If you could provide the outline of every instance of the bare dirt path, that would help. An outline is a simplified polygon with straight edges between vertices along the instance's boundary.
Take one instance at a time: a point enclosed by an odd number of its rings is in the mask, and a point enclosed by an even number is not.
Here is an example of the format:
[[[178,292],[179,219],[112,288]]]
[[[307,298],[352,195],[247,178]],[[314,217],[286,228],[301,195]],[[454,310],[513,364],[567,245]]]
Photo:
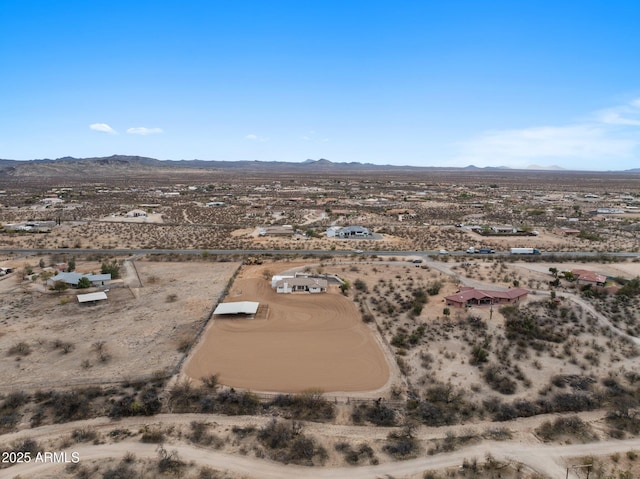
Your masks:
[[[280,464],[265,460],[234,455],[208,450],[185,444],[176,444],[167,446],[167,450],[176,451],[182,460],[200,465],[240,473],[250,477],[265,479],[312,478],[340,479],[347,477],[354,479],[374,479],[388,475],[396,477],[419,473],[431,469],[435,470],[460,465],[464,459],[483,458],[489,453],[498,460],[514,461],[524,464],[533,470],[553,478],[564,477],[566,470],[563,460],[574,456],[612,454],[640,447],[640,439],[571,445],[540,445],[534,446],[509,443],[488,442],[441,455],[422,457],[410,460],[373,466],[326,468],[313,468]],[[81,461],[121,457],[130,452],[141,458],[157,458],[157,446],[137,442],[123,441],[115,444],[97,445],[75,445],[66,452],[78,452]],[[28,464],[22,464],[0,472],[0,478],[25,477],[34,477],[51,469],[65,467],[59,465],[33,462]]]
[[[419,473],[425,470],[457,466],[465,459],[476,458],[482,460],[488,452],[498,459],[520,462],[541,473],[554,477],[564,477],[564,466],[563,459],[584,454],[605,454],[633,449],[640,446],[640,439],[625,441],[612,441],[578,445],[576,450],[565,447],[559,452],[557,446],[540,444],[532,432],[542,421],[552,419],[553,414],[499,423],[513,433],[514,439],[508,442],[484,442],[463,448],[453,453],[422,457],[408,461],[384,463],[380,465],[355,468],[332,467],[311,469],[304,467],[286,466],[261,459],[244,457],[207,450],[183,443],[171,443],[164,445],[167,450],[177,450],[183,460],[194,461],[200,465],[229,470],[257,478],[268,477],[280,478],[297,477],[340,478],[344,477],[365,478],[375,478],[390,474],[395,476]],[[67,437],[75,430],[87,428],[104,433],[116,428],[121,429],[139,430],[145,427],[169,428],[188,425],[193,421],[204,421],[220,428],[253,426],[262,428],[272,417],[206,415],[202,414],[163,414],[152,417],[132,417],[115,421],[105,417],[28,429],[0,436],[0,444],[10,444],[19,439],[31,438],[42,444],[51,439]],[[344,439],[350,442],[377,440],[384,440],[393,428],[305,423],[305,431],[313,435]],[[81,460],[119,458],[131,451],[139,457],[157,458],[155,446],[141,443],[132,439],[121,443],[97,446],[73,445],[66,452],[80,452]],[[497,425],[488,421],[474,424],[459,425],[443,428],[421,427],[416,430],[415,436],[421,440],[442,439],[449,433],[457,434],[482,431]],[[36,477],[55,465],[29,464],[0,471],[0,478],[11,477],[20,474],[24,477]],[[602,420],[604,413],[595,411],[577,414],[585,421],[596,424]]]

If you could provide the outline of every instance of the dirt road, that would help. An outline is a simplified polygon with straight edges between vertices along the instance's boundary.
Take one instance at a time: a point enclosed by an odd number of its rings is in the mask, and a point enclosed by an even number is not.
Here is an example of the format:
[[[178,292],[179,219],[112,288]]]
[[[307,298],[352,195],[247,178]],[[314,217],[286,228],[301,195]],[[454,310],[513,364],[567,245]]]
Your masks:
[[[624,441],[610,441],[568,446],[562,446],[541,444],[529,433],[542,421],[549,419],[554,416],[546,415],[500,423],[515,435],[510,442],[485,442],[466,447],[452,453],[421,457],[408,461],[384,463],[376,466],[312,468],[288,466],[264,460],[203,449],[192,445],[178,442],[165,445],[166,450],[176,450],[184,461],[193,461],[197,464],[235,472],[257,478],[363,478],[378,478],[389,474],[395,477],[419,473],[425,470],[459,466],[466,459],[484,459],[489,452],[497,459],[519,462],[552,478],[565,477],[566,471],[563,459],[583,455],[598,455],[622,452],[640,447],[640,439]],[[86,428],[105,434],[113,428],[139,430],[145,426],[154,427],[186,426],[192,421],[203,421],[225,428],[235,425],[243,427],[250,425],[261,427],[269,421],[269,417],[204,415],[200,414],[164,414],[153,417],[135,417],[114,421],[107,418],[102,418],[38,427],[0,436],[0,444],[10,444],[19,439],[30,438],[44,444],[53,439],[67,437],[75,430]],[[133,452],[138,458],[157,458],[156,445],[141,444],[136,438],[118,443],[98,445],[78,444],[70,447],[67,452],[78,452],[82,461],[105,458],[121,458],[128,452]],[[315,436],[340,437],[352,443],[359,441],[383,440],[392,428],[375,428],[363,426],[344,426],[328,424],[305,423],[305,431]],[[419,427],[415,436],[422,440],[442,438],[449,432],[457,435],[472,430],[481,431],[496,424],[487,421],[471,425],[461,425],[444,428]],[[46,471],[50,474],[55,472],[56,465],[31,463],[0,471],[0,479],[14,477],[19,474],[23,477],[38,477]],[[603,413],[595,411],[578,414],[584,421],[599,422]]]
[[[313,468],[280,464],[260,459],[246,457],[207,450],[190,445],[178,444],[167,446],[167,450],[176,451],[181,459],[188,462],[243,474],[249,477],[265,479],[312,478],[340,479],[346,477],[353,479],[374,479],[388,475],[398,477],[460,465],[464,459],[478,458],[482,460],[489,453],[498,460],[516,461],[524,464],[534,470],[553,478],[565,477],[567,467],[561,463],[563,459],[577,456],[611,454],[625,451],[640,447],[640,438],[623,441],[609,441],[596,443],[572,445],[539,445],[535,446],[507,443],[489,442],[469,447],[450,453],[373,466],[328,468]],[[97,445],[76,445],[66,451],[79,453],[80,461],[121,457],[128,453],[133,453],[139,458],[157,458],[157,446],[138,442],[124,441],[115,444]],[[63,466],[54,464],[31,462],[0,471],[0,478],[12,478],[18,475],[22,477],[35,477],[46,472],[50,473]]]

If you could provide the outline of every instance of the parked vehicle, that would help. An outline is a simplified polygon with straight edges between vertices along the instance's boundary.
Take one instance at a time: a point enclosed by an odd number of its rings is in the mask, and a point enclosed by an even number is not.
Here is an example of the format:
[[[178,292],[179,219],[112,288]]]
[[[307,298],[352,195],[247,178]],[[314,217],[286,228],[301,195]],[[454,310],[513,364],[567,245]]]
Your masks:
[[[510,251],[511,254],[522,254],[537,255],[541,254],[540,250],[536,248],[511,248]]]

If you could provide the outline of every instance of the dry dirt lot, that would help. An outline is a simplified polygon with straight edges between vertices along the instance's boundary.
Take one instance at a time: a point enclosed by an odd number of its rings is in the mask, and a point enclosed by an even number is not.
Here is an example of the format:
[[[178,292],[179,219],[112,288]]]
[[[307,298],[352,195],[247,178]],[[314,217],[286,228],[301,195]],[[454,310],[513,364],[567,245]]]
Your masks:
[[[203,340],[185,368],[186,375],[196,379],[212,374],[219,374],[219,381],[225,385],[264,391],[295,392],[316,388],[326,392],[375,390],[384,386],[389,378],[389,370],[383,353],[375,338],[362,322],[360,314],[351,300],[343,296],[334,285],[327,294],[277,294],[262,274],[267,266],[247,266],[236,280],[226,301],[258,301],[269,308],[267,319],[217,319],[210,324]]]
[[[222,292],[239,263],[190,262],[186,263],[135,261],[143,286],[134,277],[126,277],[120,287],[111,287],[106,301],[93,306],[79,305],[76,299],[77,290],[69,290],[61,294],[48,291],[40,280],[21,282],[18,273],[0,282],[0,368],[3,372],[3,391],[55,387],[80,384],[96,384],[133,379],[171,370],[182,355],[178,349],[193,338]],[[100,264],[77,261],[77,271],[84,272],[99,270]],[[123,274],[135,274],[134,268],[122,267]],[[14,348],[21,343],[26,346]]]

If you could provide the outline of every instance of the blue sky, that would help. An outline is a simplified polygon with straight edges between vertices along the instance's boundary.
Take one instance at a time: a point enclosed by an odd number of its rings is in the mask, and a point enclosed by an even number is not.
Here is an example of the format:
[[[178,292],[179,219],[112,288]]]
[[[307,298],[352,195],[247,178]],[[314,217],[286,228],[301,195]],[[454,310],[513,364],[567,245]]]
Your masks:
[[[607,170],[640,167],[640,28],[640,1],[536,1],[299,1],[100,1],[0,0],[0,158],[19,159],[102,156],[127,154],[169,159],[296,161],[324,158],[332,161],[425,166],[560,166],[571,169]]]

